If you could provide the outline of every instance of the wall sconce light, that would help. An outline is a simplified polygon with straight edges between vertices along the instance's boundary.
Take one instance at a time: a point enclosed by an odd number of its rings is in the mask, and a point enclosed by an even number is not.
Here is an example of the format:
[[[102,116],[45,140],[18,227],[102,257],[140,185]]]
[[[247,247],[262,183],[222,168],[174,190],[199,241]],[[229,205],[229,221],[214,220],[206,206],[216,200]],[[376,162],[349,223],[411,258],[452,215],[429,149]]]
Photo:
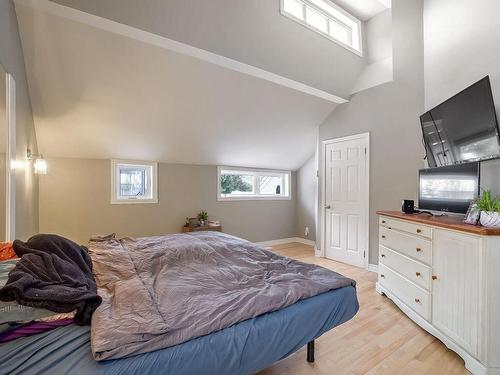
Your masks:
[[[47,174],[47,164],[45,159],[44,159],[42,154],[32,154],[31,150],[27,148],[27,160],[31,161],[35,156],[36,158],[33,165],[35,174]]]

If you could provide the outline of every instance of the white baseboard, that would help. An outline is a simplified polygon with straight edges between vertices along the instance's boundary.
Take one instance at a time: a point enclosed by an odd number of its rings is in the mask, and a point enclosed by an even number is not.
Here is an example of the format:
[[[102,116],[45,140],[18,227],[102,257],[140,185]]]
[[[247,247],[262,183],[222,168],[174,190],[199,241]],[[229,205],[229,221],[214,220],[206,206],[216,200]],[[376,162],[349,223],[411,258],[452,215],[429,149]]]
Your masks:
[[[256,242],[257,245],[265,247],[278,245],[285,244],[293,242],[297,242],[312,246],[316,249],[315,242],[311,240],[302,238],[300,237],[290,237],[292,238],[287,238],[274,240],[258,242]]]
[[[368,264],[368,271],[378,273],[378,264]]]

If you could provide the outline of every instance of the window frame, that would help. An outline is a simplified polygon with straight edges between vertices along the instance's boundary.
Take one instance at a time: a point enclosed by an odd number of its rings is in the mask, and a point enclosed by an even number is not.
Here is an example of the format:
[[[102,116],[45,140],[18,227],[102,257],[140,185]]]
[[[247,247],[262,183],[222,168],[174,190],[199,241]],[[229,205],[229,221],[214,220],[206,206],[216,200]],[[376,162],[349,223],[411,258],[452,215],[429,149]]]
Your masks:
[[[241,201],[248,200],[246,201],[275,200],[292,200],[292,190],[291,171],[254,168],[243,167],[217,166],[217,201]],[[271,195],[259,194],[259,188],[257,178],[255,178],[254,183],[255,194],[250,195],[230,196],[223,196],[221,190],[221,184],[220,182],[222,171],[248,172],[257,177],[263,175],[273,174],[282,176],[286,178],[284,182],[284,188],[286,192],[286,195]]]
[[[309,29],[330,40],[345,48],[351,52],[363,58],[363,39],[364,33],[363,26],[363,22],[334,3],[329,0],[323,0],[334,9],[355,23],[359,34],[358,38],[359,40],[359,50],[351,45],[345,43],[335,38],[329,34],[330,26],[330,20],[332,20],[340,25],[350,29],[352,35],[353,29],[341,20],[337,18],[333,15],[322,9],[315,4],[308,0],[298,0],[327,18],[327,31],[326,33],[319,29],[311,25],[306,22],[306,14],[305,7],[303,7],[303,20],[285,11],[284,6],[284,0],[280,0],[280,11],[281,15],[290,19]]]
[[[158,203],[158,163],[152,162],[129,160],[112,159],[110,164],[111,178],[111,204],[145,204]],[[140,198],[134,197],[124,198],[120,198],[117,189],[119,185],[119,181],[117,181],[118,168],[119,166],[144,167],[151,168],[151,198]]]

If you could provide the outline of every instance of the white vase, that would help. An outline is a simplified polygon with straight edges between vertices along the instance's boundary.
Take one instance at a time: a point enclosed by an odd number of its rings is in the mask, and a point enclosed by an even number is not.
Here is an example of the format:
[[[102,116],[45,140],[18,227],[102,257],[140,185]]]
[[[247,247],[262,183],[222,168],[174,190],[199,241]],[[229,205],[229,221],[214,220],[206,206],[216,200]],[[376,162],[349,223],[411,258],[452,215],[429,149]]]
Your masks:
[[[496,228],[500,228],[500,212],[481,211],[480,220],[481,225],[487,227]]]

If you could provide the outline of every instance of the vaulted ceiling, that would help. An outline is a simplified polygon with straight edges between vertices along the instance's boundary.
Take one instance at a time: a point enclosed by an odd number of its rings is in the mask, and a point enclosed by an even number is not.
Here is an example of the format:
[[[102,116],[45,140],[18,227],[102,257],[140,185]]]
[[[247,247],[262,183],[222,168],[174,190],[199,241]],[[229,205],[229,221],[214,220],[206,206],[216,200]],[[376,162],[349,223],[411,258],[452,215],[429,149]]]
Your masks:
[[[73,9],[86,5],[92,7],[93,1],[56,0],[68,7],[46,0],[16,0],[16,7],[27,71],[39,148],[47,157],[116,158],[197,164],[218,164],[287,169],[298,169],[314,151],[317,127],[338,104],[346,101],[350,90],[365,63],[363,59],[298,25],[302,30],[294,30],[291,35],[307,40],[312,56],[321,56],[317,60],[311,59],[308,67],[303,66],[311,57],[282,66],[279,58],[294,58],[294,44],[298,49],[303,40],[282,44],[283,50],[264,55],[271,47],[262,35],[258,36],[259,43],[249,43],[257,34],[247,35],[244,24],[218,44],[216,34],[194,32],[182,34],[178,30],[183,25],[182,9],[193,10],[182,6],[196,1],[149,1],[135,22],[150,20],[149,28],[126,21],[106,18],[107,13],[130,16],[139,0],[100,0],[102,14],[97,14],[96,9]],[[169,31],[155,30],[157,18],[150,13],[161,13],[162,8],[167,19],[176,24]],[[264,32],[277,43],[283,40],[280,30]],[[281,16],[273,13],[286,29],[290,21]],[[182,7],[174,14],[160,5]],[[242,42],[241,48],[235,50],[230,40]],[[241,5],[251,3],[245,0],[224,3]],[[217,25],[225,19],[211,19],[212,24]],[[185,39],[172,38],[174,30]],[[329,62],[340,69],[325,69]],[[231,22],[241,22],[238,17],[231,17]],[[324,41],[329,48],[321,53]],[[212,2],[198,1],[199,6]],[[206,24],[202,29],[211,33]]]

